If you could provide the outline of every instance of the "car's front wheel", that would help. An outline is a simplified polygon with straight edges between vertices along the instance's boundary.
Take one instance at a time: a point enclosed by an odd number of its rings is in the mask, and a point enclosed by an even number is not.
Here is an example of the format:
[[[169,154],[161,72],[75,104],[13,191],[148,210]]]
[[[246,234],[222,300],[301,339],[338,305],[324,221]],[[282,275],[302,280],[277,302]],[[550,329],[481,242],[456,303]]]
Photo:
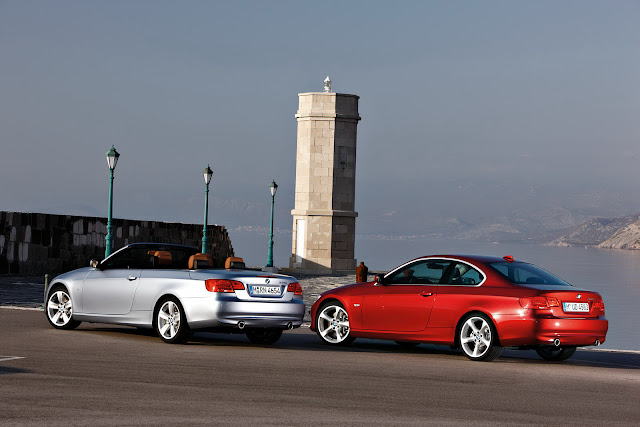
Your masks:
[[[159,303],[154,316],[154,328],[159,337],[166,343],[182,343],[186,342],[191,338],[192,334],[182,307],[179,301],[173,297],[166,297]]]
[[[342,304],[336,301],[328,303],[321,307],[318,311],[316,322],[317,333],[323,341],[329,344],[347,344],[352,342],[355,338],[350,335],[350,328],[348,315]]]
[[[536,349],[537,354],[543,359],[549,361],[563,361],[568,359],[573,356],[576,351],[576,346],[565,346],[555,347],[547,346],[543,346]]]
[[[49,322],[54,328],[61,329],[73,329],[79,326],[81,322],[73,319],[73,304],[67,289],[63,286],[56,286],[49,293],[45,310]]]
[[[252,330],[247,330],[246,335],[250,342],[254,344],[267,345],[273,344],[279,340],[282,334],[282,329],[250,329]]]
[[[491,361],[499,357],[503,349],[498,343],[497,333],[490,319],[484,314],[477,313],[466,316],[462,321],[458,336],[459,344],[465,356],[474,361]]]

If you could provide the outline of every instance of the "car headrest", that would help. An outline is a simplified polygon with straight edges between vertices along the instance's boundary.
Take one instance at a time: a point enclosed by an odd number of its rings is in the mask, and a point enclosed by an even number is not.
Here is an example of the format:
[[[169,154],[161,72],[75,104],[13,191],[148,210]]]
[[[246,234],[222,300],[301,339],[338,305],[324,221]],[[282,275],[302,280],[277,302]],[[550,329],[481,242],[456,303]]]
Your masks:
[[[225,268],[228,269],[242,269],[246,268],[245,264],[242,258],[236,257],[228,257],[225,262]]]
[[[155,258],[156,256],[158,260],[158,265],[170,265],[172,262],[172,257],[170,252],[166,251],[156,251],[154,254]]]
[[[197,253],[199,254],[192,255],[189,259],[189,269],[208,268],[213,267],[213,257],[209,254]]]

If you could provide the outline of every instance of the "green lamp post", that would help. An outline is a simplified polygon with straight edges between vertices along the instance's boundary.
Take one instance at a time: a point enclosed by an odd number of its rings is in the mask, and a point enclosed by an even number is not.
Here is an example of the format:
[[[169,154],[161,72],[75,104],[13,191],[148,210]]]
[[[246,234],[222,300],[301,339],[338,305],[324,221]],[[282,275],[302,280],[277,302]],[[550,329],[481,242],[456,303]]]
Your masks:
[[[269,187],[270,187],[270,191],[272,199],[271,208],[271,216],[270,233],[270,237],[268,251],[268,258],[267,262],[266,267],[273,267],[273,243],[274,245],[273,239],[274,211],[274,207],[275,197],[277,190],[278,186],[273,179]]]
[[[207,245],[208,241],[207,234],[208,212],[208,205],[209,185],[211,181],[213,173],[208,164],[207,167],[203,172],[204,181],[206,186],[205,197],[205,203],[204,222],[202,244],[202,253],[207,253]]]
[[[113,241],[113,236],[112,229],[113,231],[112,218],[113,196],[113,192],[114,170],[119,159],[120,155],[112,145],[111,149],[106,153],[106,157],[108,165],[110,172],[110,180],[109,195],[108,208],[107,229],[107,233],[105,239],[106,241],[105,258],[111,254]]]

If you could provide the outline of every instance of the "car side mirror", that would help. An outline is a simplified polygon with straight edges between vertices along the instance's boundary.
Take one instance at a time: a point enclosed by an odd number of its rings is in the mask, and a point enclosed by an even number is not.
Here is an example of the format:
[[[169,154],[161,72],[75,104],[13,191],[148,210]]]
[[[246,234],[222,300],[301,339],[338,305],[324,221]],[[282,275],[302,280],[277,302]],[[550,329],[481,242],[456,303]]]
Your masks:
[[[96,269],[100,269],[100,261],[96,259],[91,259],[89,266]]]
[[[381,274],[379,274],[375,276],[375,283],[380,285],[384,285],[385,284],[383,275]]]

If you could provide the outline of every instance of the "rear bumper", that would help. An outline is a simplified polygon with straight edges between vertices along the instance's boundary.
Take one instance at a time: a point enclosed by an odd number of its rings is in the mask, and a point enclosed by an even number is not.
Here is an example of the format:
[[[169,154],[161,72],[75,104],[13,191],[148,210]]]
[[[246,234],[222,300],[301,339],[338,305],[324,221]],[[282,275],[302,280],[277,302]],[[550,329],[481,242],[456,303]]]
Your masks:
[[[608,328],[608,320],[604,319],[539,319],[536,330],[536,340],[538,344],[550,344],[556,339],[560,340],[561,345],[576,345],[580,346],[593,345],[597,339],[601,344],[605,341]]]
[[[510,318],[504,316],[502,320],[497,326],[501,344],[505,346],[536,345],[552,344],[555,339],[559,339],[562,345],[568,345],[583,346],[594,345],[596,340],[603,344],[608,330],[608,321],[605,317],[568,319],[558,318],[523,318],[517,315]]]
[[[286,329],[289,324],[293,327],[298,327],[302,324],[305,306],[302,299],[295,299],[286,302],[264,301],[241,301],[236,298],[186,298],[182,301],[190,328],[195,329],[200,329],[222,327],[236,327],[240,321],[244,322],[245,327],[272,328],[279,328]]]

